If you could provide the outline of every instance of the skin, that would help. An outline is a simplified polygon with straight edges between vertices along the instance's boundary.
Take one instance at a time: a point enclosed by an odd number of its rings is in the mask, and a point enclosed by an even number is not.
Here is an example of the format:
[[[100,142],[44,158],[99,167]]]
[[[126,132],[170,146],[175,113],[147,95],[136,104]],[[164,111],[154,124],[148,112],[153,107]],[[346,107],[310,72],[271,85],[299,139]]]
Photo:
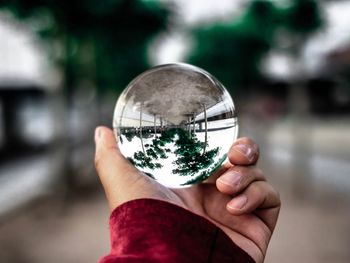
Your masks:
[[[111,212],[118,206],[128,201],[143,198],[150,198],[162,200],[178,205],[209,220],[223,230],[232,240],[236,244],[249,254],[257,263],[263,262],[270,239],[276,224],[281,204],[279,194],[271,185],[267,183],[262,171],[255,166],[259,157],[258,145],[248,138],[239,138],[232,146],[228,154],[229,162],[225,164],[212,176],[206,182],[188,188],[178,189],[170,189],[163,186],[146,176],[136,168],[121,154],[112,131],[105,127],[98,127],[95,132],[96,153],[95,158],[95,165],[106,195]]]

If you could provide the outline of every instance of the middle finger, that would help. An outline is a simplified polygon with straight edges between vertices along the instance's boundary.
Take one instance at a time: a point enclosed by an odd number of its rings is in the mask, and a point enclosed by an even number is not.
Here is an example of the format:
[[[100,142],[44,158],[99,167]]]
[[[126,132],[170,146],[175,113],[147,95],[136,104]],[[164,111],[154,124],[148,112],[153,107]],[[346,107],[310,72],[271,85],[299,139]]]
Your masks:
[[[264,181],[266,180],[261,170],[254,166],[233,166],[220,176],[216,181],[216,185],[219,191],[225,194],[234,195],[240,193],[254,181]]]

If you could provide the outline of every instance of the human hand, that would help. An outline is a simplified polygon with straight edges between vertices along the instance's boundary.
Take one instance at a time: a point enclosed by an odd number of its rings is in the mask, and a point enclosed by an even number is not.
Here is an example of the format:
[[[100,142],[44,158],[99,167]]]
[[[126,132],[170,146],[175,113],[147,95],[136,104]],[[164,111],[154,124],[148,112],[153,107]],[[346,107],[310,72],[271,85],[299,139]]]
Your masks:
[[[259,156],[258,146],[248,138],[240,138],[233,145],[228,154],[229,163],[224,165],[206,182],[188,188],[176,189],[167,188],[145,175],[137,169],[121,154],[112,131],[105,127],[98,127],[95,134],[96,150],[95,163],[97,171],[105,191],[111,212],[118,206],[128,201],[143,198],[151,198],[166,201],[182,207],[206,218],[223,230],[235,243],[244,250],[257,262],[263,262],[267,247],[276,223],[280,207],[280,201],[278,193],[267,183],[263,174],[255,165]]]

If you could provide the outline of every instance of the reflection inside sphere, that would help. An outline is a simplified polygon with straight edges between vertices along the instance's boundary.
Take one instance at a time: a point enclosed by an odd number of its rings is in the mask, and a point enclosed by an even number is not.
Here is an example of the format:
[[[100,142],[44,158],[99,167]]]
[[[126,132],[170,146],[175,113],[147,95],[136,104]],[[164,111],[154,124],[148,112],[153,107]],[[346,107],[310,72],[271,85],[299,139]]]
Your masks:
[[[234,104],[228,92],[213,76],[201,69],[187,64],[168,64],[155,67],[136,77],[120,95],[115,108],[113,124],[114,130],[118,139],[120,150],[129,161],[140,170],[167,187],[182,187],[189,186],[202,181],[209,177],[226,159],[226,154],[237,136],[238,127]]]

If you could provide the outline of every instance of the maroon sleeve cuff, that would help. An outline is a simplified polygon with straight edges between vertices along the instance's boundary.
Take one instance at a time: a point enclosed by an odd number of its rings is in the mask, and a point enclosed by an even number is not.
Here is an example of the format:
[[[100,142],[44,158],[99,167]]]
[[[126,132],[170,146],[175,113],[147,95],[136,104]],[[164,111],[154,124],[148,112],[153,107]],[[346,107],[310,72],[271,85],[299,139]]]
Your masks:
[[[153,199],[138,199],[123,204],[115,209],[112,213],[110,218],[111,254],[101,259],[100,263],[110,263],[114,262],[121,263],[149,262],[184,263],[190,262],[201,263],[203,262],[222,263],[228,262],[233,263],[245,263],[254,262],[250,256],[235,244],[232,241],[223,231],[206,219],[183,208],[167,202]]]

